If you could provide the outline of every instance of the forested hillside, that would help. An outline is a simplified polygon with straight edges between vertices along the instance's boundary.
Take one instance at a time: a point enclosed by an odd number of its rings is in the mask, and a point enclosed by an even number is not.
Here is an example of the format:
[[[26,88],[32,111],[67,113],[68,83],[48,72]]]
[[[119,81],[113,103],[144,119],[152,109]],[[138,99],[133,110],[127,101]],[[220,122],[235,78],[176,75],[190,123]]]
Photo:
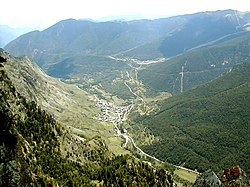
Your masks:
[[[209,168],[216,170],[226,167],[230,167],[235,164],[241,166],[249,175],[250,171],[250,146],[250,123],[249,125],[250,117],[250,63],[244,63],[234,67],[229,73],[215,80],[191,90],[170,98],[163,102],[160,111],[150,117],[137,119],[136,123],[140,122],[151,130],[157,136],[159,136],[159,141],[150,146],[145,146],[144,150],[163,160],[176,164],[203,171]]]
[[[30,102],[18,93],[9,78],[4,67],[9,61],[1,56],[0,71],[0,116],[1,122],[0,129],[1,149],[0,186],[95,186],[151,186],[155,185],[160,186],[172,186],[172,182],[171,175],[167,173],[165,169],[157,169],[130,156],[113,156],[108,149],[103,140],[98,137],[84,141],[77,139],[64,125],[59,123],[50,115],[40,108],[34,101]],[[72,150],[65,146],[66,144],[71,144]],[[76,151],[81,149],[81,152]]]
[[[184,15],[152,20],[114,21],[100,22],[88,20],[63,20],[42,31],[33,31],[17,38],[4,47],[8,52],[0,48],[0,140],[0,186],[149,186],[173,186],[172,173],[176,183],[185,181],[185,185],[194,183],[197,174],[211,168],[215,172],[238,165],[250,176],[250,21],[250,13],[231,10],[224,10]],[[168,172],[165,167],[172,168]]]
[[[224,74],[235,65],[239,63],[245,62],[250,60],[249,53],[250,32],[243,32],[238,34],[228,37],[207,46],[201,48],[195,49],[174,58],[169,59],[162,63],[153,64],[148,67],[141,70],[138,77],[142,80],[145,86],[156,92],[163,91],[167,91],[172,93],[176,93],[181,91],[181,84],[183,84],[183,91],[185,91],[212,80],[221,75]],[[183,69],[183,77],[181,75]]]
[[[91,138],[95,136],[100,136],[105,139],[106,142],[113,142],[108,144],[109,149],[116,154],[128,152],[122,148],[121,144],[122,138],[115,136],[113,126],[104,124],[94,118],[101,110],[95,107],[94,106],[94,96],[80,89],[75,84],[66,84],[58,79],[46,75],[36,64],[26,57],[21,57],[17,58],[13,57],[0,48],[0,56],[1,56],[9,60],[5,66],[6,72],[11,81],[18,92],[29,101],[34,101],[59,121],[73,129],[75,134],[83,138]]]

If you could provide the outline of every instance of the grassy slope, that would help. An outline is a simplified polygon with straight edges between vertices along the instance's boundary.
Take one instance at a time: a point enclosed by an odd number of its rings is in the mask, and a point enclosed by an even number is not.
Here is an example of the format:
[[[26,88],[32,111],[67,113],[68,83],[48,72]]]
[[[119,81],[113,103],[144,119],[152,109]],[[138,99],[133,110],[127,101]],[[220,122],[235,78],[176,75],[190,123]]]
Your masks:
[[[66,84],[57,79],[48,76],[44,73],[32,62],[27,58],[14,58],[3,52],[0,54],[8,58],[8,62],[5,67],[10,78],[19,92],[28,99],[36,102],[44,108],[58,120],[69,126],[79,129],[80,130],[71,129],[78,135],[85,138],[91,138],[97,135],[102,136],[115,154],[128,153],[121,147],[122,137],[117,137],[113,131],[113,127],[111,124],[103,123],[93,119],[93,118],[100,110],[94,107],[94,97],[73,85],[71,84]]]
[[[235,67],[230,73],[195,89],[168,99],[164,102],[160,111],[155,115],[144,120],[143,124],[150,128],[155,134],[162,138],[159,142],[151,146],[145,147],[145,150],[154,155],[171,163],[180,164],[185,163],[185,167],[195,168],[201,171],[210,167],[214,169],[231,166],[235,164],[238,164],[249,173],[250,171],[249,154],[249,150],[250,141],[249,137],[250,105],[250,73],[249,75],[250,66],[249,62]]]

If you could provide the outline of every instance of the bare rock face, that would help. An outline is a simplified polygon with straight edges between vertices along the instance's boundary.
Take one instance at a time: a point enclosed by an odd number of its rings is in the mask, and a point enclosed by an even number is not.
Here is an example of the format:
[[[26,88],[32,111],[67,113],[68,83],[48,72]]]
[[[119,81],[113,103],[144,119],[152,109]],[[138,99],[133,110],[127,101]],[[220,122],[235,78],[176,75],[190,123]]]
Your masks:
[[[239,167],[234,167],[230,169],[224,169],[223,171],[219,172],[217,177],[217,175],[211,170],[208,170],[198,177],[193,186],[194,187],[249,187],[250,185],[249,181],[245,172]],[[218,176],[220,176],[220,178],[218,177]]]
[[[209,169],[209,170],[206,171],[199,176],[195,182],[193,186],[194,187],[222,187],[224,186],[220,180],[217,176],[213,171]]]

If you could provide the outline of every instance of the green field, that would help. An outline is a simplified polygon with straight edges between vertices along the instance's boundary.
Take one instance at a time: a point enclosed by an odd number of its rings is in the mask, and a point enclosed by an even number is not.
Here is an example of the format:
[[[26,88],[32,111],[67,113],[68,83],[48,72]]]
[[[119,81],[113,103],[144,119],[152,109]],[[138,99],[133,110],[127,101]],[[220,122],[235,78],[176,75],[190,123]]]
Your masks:
[[[197,174],[196,174],[192,172],[181,169],[176,169],[174,172],[174,174],[178,175],[179,177],[190,182],[190,183],[194,183],[197,177]]]

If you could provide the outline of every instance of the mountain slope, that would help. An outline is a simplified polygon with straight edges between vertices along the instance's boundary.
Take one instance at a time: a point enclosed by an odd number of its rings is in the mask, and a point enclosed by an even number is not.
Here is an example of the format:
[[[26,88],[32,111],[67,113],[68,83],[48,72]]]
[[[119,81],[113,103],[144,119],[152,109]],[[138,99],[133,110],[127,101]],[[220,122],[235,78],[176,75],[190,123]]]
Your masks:
[[[217,171],[220,168],[230,167],[235,164],[240,165],[248,174],[250,173],[249,152],[250,113],[250,88],[250,63],[244,63],[234,67],[229,73],[208,83],[194,89],[172,97],[163,102],[160,111],[150,117],[143,119],[139,118],[138,121],[143,121],[142,124],[149,128],[154,134],[160,138],[159,142],[152,145],[144,147],[145,151],[171,163],[182,164],[189,168],[197,169],[200,171],[210,167]]]
[[[180,30],[175,31],[172,35],[166,38],[161,44],[159,48],[162,53],[167,57],[171,56],[175,56],[179,54],[194,47],[214,40],[226,35],[238,32],[237,31],[237,24],[236,17],[234,16],[232,11],[227,11],[223,12],[219,11],[218,12],[214,12],[200,13],[192,15],[187,24]],[[223,16],[219,16],[220,13]]]
[[[0,135],[1,144],[0,149],[1,153],[0,186],[91,186],[123,186],[127,185],[144,186],[173,186],[173,182],[170,175],[163,169],[154,168],[130,156],[120,156],[114,157],[110,152],[101,138],[97,137],[83,141],[77,139],[61,124],[56,121],[52,116],[48,114],[33,102],[29,102],[17,92],[15,87],[7,75],[8,70],[5,69],[5,65],[9,63],[9,56],[6,63],[4,58],[1,53],[0,72],[0,117],[1,121],[0,130]],[[65,144],[71,144],[71,151]]]
[[[52,76],[61,78],[71,83],[75,83],[85,90],[92,90],[92,93],[96,93],[96,88],[100,89],[107,93],[117,96],[123,99],[129,99],[134,96],[120,80],[126,78],[127,72],[133,72],[135,69],[140,70],[138,78],[143,81],[144,86],[143,89],[147,92],[157,94],[162,91],[175,93],[180,91],[180,72],[185,63],[184,72],[184,90],[187,90],[195,86],[211,80],[219,76],[227,71],[236,63],[247,57],[245,48],[241,54],[241,49],[237,48],[240,42],[236,42],[233,50],[233,47],[224,53],[222,47],[219,54],[215,46],[245,34],[249,26],[249,13],[245,13],[232,10],[227,10],[223,11],[207,12],[152,20],[95,22],[86,20],[76,20],[70,19],[59,22],[44,31],[36,31],[23,35],[7,45],[5,49],[15,56],[19,56],[26,55],[33,60],[47,73]],[[198,52],[191,49],[205,48],[210,46],[211,47]],[[146,60],[150,60],[156,64],[148,66]],[[157,64],[158,62],[162,62],[164,58],[167,59],[165,63]],[[236,60],[237,56],[243,56]],[[222,67],[220,64],[226,64]]]
[[[209,12],[200,13],[153,20],[120,21],[100,22],[95,22],[84,20],[75,20],[71,19],[62,21],[41,32],[35,31],[22,36],[7,45],[5,49],[13,55],[16,56],[26,55],[37,62],[41,67],[48,68],[52,64],[61,62],[71,56],[86,55],[102,55],[100,56],[114,55],[120,57],[132,57],[145,59],[142,53],[146,53],[148,45],[153,45],[153,56],[147,55],[146,57],[149,59],[165,56],[166,57],[174,56],[184,52],[184,51],[197,46],[214,40],[226,35],[235,33],[246,29],[244,27],[249,21],[248,14],[226,9],[225,11]],[[140,50],[136,50],[139,46]],[[146,46],[144,50],[144,45]]]
[[[48,76],[35,64],[26,57],[20,58],[14,58],[0,48],[0,55],[9,60],[5,67],[8,75],[15,86],[16,90],[29,101],[34,101],[45,109],[57,119],[69,127],[78,137],[85,138],[91,138],[95,136],[101,136],[114,154],[129,153],[125,150],[121,147],[122,138],[115,135],[112,125],[108,125],[93,118],[101,111],[94,106],[94,97],[86,92],[80,89],[76,85],[66,84],[57,79]]]
[[[138,77],[142,80],[146,87],[148,87],[155,91],[167,91],[172,93],[181,92],[181,85],[183,82],[183,91],[188,90],[196,86],[209,81],[229,71],[232,67],[238,63],[244,62],[250,60],[249,53],[250,32],[242,32],[237,34],[226,37],[221,40],[209,45],[194,49],[187,52],[174,58],[167,59],[165,62],[160,63],[152,64],[145,68],[139,71]],[[182,75],[182,69],[183,71],[183,78]]]

